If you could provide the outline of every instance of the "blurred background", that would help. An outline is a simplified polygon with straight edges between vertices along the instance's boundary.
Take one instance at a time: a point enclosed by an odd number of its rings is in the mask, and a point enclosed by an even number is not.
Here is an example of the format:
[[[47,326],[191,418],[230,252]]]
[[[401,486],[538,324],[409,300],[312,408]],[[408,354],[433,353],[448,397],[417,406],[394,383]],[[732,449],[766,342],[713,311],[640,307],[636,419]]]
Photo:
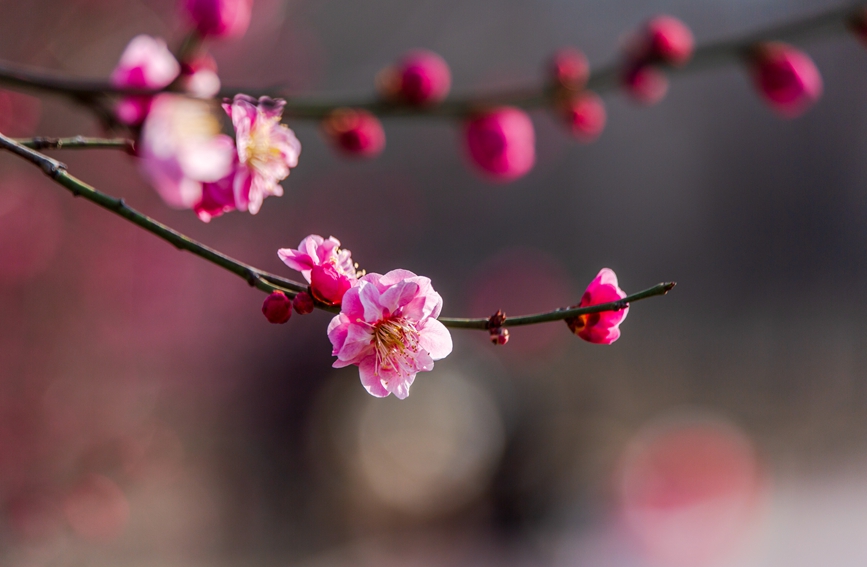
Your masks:
[[[867,49],[844,34],[803,44],[824,75],[825,97],[799,120],[782,121],[757,98],[742,67],[731,66],[674,78],[668,96],[656,107],[637,107],[619,93],[607,93],[608,126],[596,144],[580,146],[546,111],[534,111],[538,163],[529,175],[511,184],[492,184],[466,165],[458,123],[428,118],[386,119],[387,150],[374,161],[347,160],[331,151],[314,122],[290,122],[303,145],[300,164],[285,182],[286,196],[267,200],[257,217],[234,212],[204,225],[189,211],[171,211],[142,179],[133,158],[113,151],[63,152],[71,173],[175,228],[246,262],[293,278],[275,253],[312,233],[338,237],[368,272],[402,267],[431,277],[449,316],[529,313],[575,303],[601,267],[612,267],[629,293],[668,279],[679,282],[673,294],[633,305],[619,341],[608,348],[583,342],[558,323],[514,330],[509,345],[494,348],[483,333],[454,330],[455,351],[432,372],[419,375],[408,400],[371,398],[360,385],[356,367],[333,370],[324,312],[270,326],[259,310],[264,296],[233,276],[54,186],[34,168],[8,155],[0,155],[0,564],[11,566],[383,566],[536,565],[557,567],[864,566],[867,558],[867,189]],[[625,34],[660,12],[680,17],[701,43],[729,37],[828,8],[827,0],[429,0],[401,1],[257,0],[247,36],[212,46],[224,86],[288,86],[297,94],[372,95],[374,74],[409,49],[423,47],[440,53],[452,67],[454,92],[541,83],[543,65],[555,48],[577,45],[596,67],[616,60]],[[0,6],[0,59],[88,77],[107,77],[130,38],[144,32],[177,44],[184,32],[174,0],[2,0]],[[0,93],[0,131],[14,136],[100,135],[99,126],[85,110],[55,96],[32,97]]]

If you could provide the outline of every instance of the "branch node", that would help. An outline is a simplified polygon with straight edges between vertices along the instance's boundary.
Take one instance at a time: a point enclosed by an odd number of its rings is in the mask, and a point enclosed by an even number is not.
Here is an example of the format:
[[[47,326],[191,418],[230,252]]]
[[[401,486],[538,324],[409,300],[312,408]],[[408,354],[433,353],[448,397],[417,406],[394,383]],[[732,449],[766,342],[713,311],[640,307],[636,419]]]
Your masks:
[[[250,268],[246,268],[246,279],[248,283],[251,287],[255,287],[256,283],[260,278],[258,274]]]

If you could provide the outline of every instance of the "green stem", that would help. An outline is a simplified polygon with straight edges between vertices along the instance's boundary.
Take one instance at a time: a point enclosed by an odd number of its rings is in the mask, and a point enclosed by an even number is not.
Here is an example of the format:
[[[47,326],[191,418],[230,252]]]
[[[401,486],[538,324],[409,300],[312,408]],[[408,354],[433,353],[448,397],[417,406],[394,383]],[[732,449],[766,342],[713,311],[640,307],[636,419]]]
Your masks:
[[[220,97],[231,97],[240,92],[255,96],[267,96],[288,98],[283,114],[287,118],[320,120],[338,108],[347,107],[365,109],[380,116],[464,117],[484,108],[499,105],[511,105],[528,109],[551,106],[555,92],[550,86],[533,87],[451,97],[437,106],[417,107],[390,103],[373,98],[363,98],[327,101],[319,97],[311,98],[293,97],[287,94],[286,89],[255,89],[225,88],[219,93]],[[774,25],[734,39],[715,42],[697,47],[689,63],[671,71],[675,73],[688,73],[740,60],[756,42],[770,40],[788,40],[803,39],[809,36],[840,32],[866,3],[862,0],[840,7],[836,7],[783,24]],[[106,95],[153,95],[162,92],[179,92],[180,86],[177,82],[163,89],[119,88],[104,80],[83,80],[0,61],[0,84],[62,94],[90,104],[94,98]],[[619,86],[621,69],[620,61],[592,72],[586,88],[598,91],[612,90]],[[190,49],[193,42],[184,49]]]
[[[49,177],[77,197],[82,197],[148,231],[173,245],[180,250],[186,250],[244,279],[251,286],[268,293],[282,291],[291,297],[308,290],[308,286],[264,271],[239,261],[207,246],[129,207],[124,200],[113,197],[99,191],[68,173],[64,164],[40,153],[15,140],[0,134],[0,147],[20,156],[38,167]],[[507,318],[503,326],[519,326],[559,320],[584,314],[624,309],[630,302],[665,294],[674,287],[675,283],[663,283],[615,302],[580,308],[564,308],[545,313]],[[489,319],[450,318],[439,318],[446,327],[487,330]],[[339,308],[317,302],[316,307],[334,313],[339,312]]]

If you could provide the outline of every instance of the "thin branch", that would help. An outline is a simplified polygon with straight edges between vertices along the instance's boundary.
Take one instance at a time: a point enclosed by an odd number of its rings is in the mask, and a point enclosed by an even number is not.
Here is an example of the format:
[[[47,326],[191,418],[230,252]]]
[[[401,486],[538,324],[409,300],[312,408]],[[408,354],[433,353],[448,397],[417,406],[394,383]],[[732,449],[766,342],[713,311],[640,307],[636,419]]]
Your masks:
[[[56,149],[121,149],[131,154],[135,154],[135,147],[134,140],[126,138],[96,138],[80,136],[62,138],[52,137],[43,137],[39,137],[14,139],[15,142],[28,148],[37,150]]]
[[[249,285],[265,292],[282,291],[291,297],[308,290],[308,286],[261,270],[230,257],[199,242],[129,207],[124,200],[113,197],[99,191],[68,173],[65,164],[42,154],[13,139],[0,134],[0,147],[20,156],[38,167],[49,177],[77,197],[82,197],[122,217],[168,242],[180,250],[186,250],[244,279]],[[629,296],[617,302],[581,308],[565,308],[546,313],[508,318],[502,326],[519,326],[559,320],[584,314],[624,309],[630,302],[665,294],[674,287],[675,283],[663,283],[641,292]],[[486,330],[489,319],[439,318],[447,327]],[[339,308],[316,302],[316,307],[334,313],[339,312]]]
[[[256,89],[224,88],[218,95],[222,97],[230,97],[242,91],[253,96],[264,95],[287,98],[283,116],[290,118],[320,120],[337,108],[347,107],[364,109],[381,116],[464,117],[482,108],[498,105],[511,105],[529,109],[552,105],[555,92],[550,86],[532,86],[523,88],[451,97],[439,105],[428,107],[419,107],[395,104],[372,98],[325,100],[321,97],[294,97],[284,89]],[[688,73],[729,63],[743,58],[747,50],[757,42],[771,40],[791,41],[845,30],[847,23],[867,4],[861,0],[785,23],[774,25],[736,38],[707,44],[697,47],[689,64],[670,71],[677,73]],[[62,94],[89,104],[97,97],[109,95],[153,95],[163,92],[179,92],[181,87],[177,82],[163,89],[119,88],[104,80],[75,79],[62,74],[48,72],[6,62],[0,62],[0,84]],[[618,88],[621,70],[620,62],[615,62],[591,73],[587,88],[597,91],[606,91]]]

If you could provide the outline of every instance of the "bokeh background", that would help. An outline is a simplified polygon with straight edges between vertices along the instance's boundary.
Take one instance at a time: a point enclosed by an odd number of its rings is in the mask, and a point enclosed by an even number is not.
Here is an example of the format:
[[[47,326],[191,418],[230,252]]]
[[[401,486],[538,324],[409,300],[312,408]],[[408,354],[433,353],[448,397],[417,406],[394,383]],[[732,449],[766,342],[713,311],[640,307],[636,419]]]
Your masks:
[[[169,210],[140,177],[133,157],[110,151],[62,153],[72,173],[177,229],[249,263],[292,277],[275,254],[312,233],[337,236],[368,272],[403,267],[431,277],[451,316],[533,312],[576,303],[587,283],[606,265],[629,293],[668,279],[679,282],[673,294],[633,305],[618,342],[608,348],[582,342],[559,323],[515,330],[507,347],[493,347],[481,332],[454,331],[455,353],[418,378],[407,401],[371,398],[360,385],[355,367],[332,370],[326,312],[294,317],[284,326],[269,325],[259,312],[263,295],[226,273],[65,192],[16,158],[0,155],[0,564],[12,566],[456,566],[649,567],[866,565],[867,557],[867,119],[867,51],[855,38],[842,34],[803,44],[824,75],[825,97],[801,119],[782,121],[757,98],[742,68],[728,66],[674,79],[668,96],[657,107],[636,107],[620,93],[607,93],[608,128],[594,145],[579,145],[544,111],[533,112],[539,157],[532,173],[512,184],[492,184],[467,166],[457,122],[426,118],[387,119],[387,150],[375,161],[346,160],[331,151],[313,122],[290,122],[304,145],[300,164],[256,217],[235,212],[204,225],[189,211]],[[578,45],[596,66],[616,60],[625,33],[659,12],[683,18],[703,44],[828,8],[828,0],[368,0],[364,2],[257,0],[247,36],[212,46],[224,86],[287,86],[297,94],[372,95],[374,74],[409,48],[432,48],[451,64],[455,92],[539,83],[546,58],[559,46]],[[144,32],[178,43],[184,32],[174,0],[2,0],[0,6],[0,58],[86,77],[107,77],[130,38]],[[101,134],[88,112],[58,97],[27,98],[3,92],[0,96],[0,131],[17,136]]]

